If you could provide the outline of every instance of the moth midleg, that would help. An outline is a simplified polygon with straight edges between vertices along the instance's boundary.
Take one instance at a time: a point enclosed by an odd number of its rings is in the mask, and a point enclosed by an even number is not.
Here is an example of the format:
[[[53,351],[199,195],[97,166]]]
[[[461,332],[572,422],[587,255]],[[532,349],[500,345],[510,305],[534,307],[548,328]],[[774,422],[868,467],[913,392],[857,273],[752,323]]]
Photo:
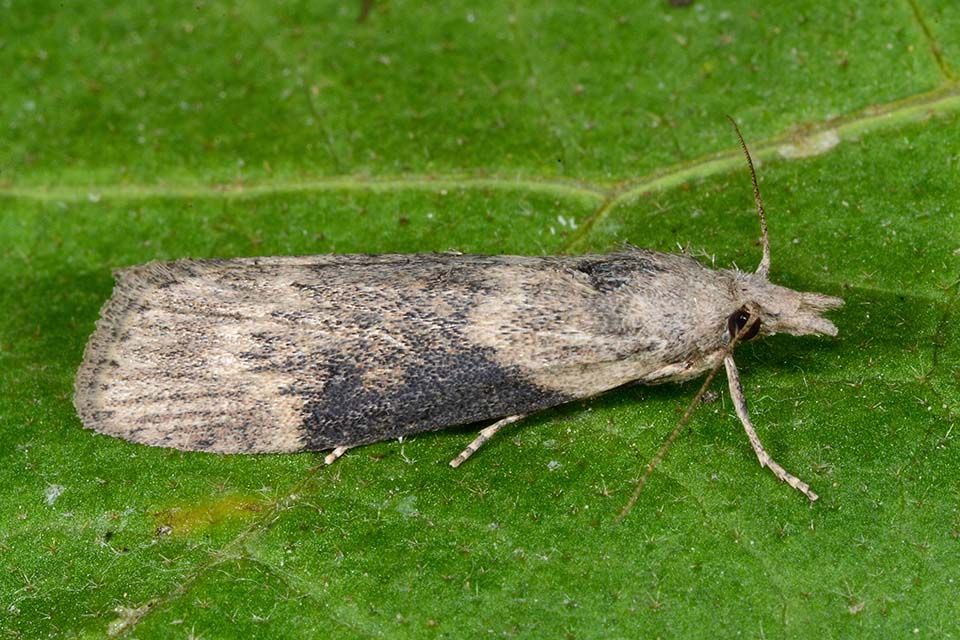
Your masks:
[[[481,430],[476,439],[472,442],[456,457],[449,462],[450,466],[456,468],[470,457],[484,444],[488,441],[503,427],[523,419],[527,415],[515,415],[506,417],[491,425]]]
[[[330,465],[344,455],[351,447],[349,446],[339,446],[334,448],[332,452],[325,456],[324,461],[326,465]]]
[[[745,429],[752,447],[756,454],[761,465],[769,468],[777,478],[803,493],[812,501],[818,500],[818,496],[807,484],[788,472],[768,455],[759,439],[750,419],[738,372],[731,354],[723,358],[727,374],[730,393],[738,416]]]

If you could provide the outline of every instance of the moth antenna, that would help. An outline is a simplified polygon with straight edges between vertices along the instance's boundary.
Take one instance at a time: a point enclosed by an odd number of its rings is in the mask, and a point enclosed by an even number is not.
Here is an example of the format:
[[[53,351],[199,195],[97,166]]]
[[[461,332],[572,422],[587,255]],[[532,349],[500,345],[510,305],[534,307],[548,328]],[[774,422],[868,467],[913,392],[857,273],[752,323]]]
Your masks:
[[[764,277],[768,277],[771,259],[770,254],[770,246],[766,219],[762,201],[754,167],[751,156],[735,120],[729,115],[726,116],[733,126],[746,159],[751,175],[754,197],[761,224],[762,234],[762,257],[756,273]]]
[[[687,424],[721,368],[725,365],[725,360],[732,354],[733,350],[740,338],[748,333],[756,320],[744,325],[731,339],[722,352],[722,356],[716,365],[712,367],[703,383],[673,431],[656,454],[647,465],[630,498],[614,521],[615,525],[620,523],[631,511],[650,476],[665,456],[668,450],[683,428]]]

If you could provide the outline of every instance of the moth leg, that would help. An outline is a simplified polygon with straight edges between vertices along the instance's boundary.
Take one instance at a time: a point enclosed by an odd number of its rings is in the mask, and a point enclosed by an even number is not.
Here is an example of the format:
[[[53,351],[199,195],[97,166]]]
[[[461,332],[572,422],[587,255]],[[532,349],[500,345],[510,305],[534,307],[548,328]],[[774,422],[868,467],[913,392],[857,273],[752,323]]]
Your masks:
[[[324,461],[327,466],[333,463],[345,454],[351,447],[347,446],[339,446],[334,448],[332,452],[325,456]]]
[[[745,429],[752,447],[756,454],[761,465],[769,468],[777,478],[806,495],[810,501],[818,500],[818,495],[804,482],[788,472],[768,455],[762,445],[750,419],[738,372],[732,356],[728,355],[724,359],[730,391],[736,412]]]
[[[456,468],[470,457],[484,444],[489,440],[503,427],[523,419],[527,415],[515,415],[506,417],[491,425],[481,430],[477,438],[466,447],[457,457],[450,461],[450,466]]]

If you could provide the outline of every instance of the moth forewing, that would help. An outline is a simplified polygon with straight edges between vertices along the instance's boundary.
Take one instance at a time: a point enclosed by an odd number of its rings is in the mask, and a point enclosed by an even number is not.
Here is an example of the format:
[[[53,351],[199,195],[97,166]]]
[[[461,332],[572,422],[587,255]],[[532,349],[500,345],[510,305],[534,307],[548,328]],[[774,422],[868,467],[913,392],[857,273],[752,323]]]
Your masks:
[[[634,381],[650,382],[696,375],[705,366],[700,355],[723,344],[710,330],[684,331],[682,342],[674,334],[704,321],[707,316],[697,309],[662,311],[669,293],[684,283],[703,289],[715,305],[727,305],[728,275],[706,269],[690,258],[635,249],[602,255],[539,258],[467,255],[358,255],[194,261],[144,265],[119,272],[117,286],[90,341],[77,379],[75,403],[87,427],[147,444],[225,453],[318,450],[358,445],[455,425],[529,413]]]

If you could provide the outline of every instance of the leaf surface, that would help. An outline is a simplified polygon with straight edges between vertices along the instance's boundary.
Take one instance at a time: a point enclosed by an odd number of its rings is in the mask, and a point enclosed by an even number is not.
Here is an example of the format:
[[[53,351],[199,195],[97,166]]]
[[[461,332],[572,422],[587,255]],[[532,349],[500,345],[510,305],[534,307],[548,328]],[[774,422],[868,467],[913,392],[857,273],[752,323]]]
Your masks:
[[[0,3],[0,253],[0,628],[8,637],[540,637],[958,637],[960,462],[955,429],[960,411],[960,217],[960,96],[956,82],[960,12],[950,3],[916,0],[837,7],[808,1],[766,7],[658,2],[497,4],[374,2],[361,21],[362,3]],[[327,468],[318,454],[243,457],[182,453],[134,445],[84,431],[70,403],[73,377],[116,267],[159,259],[345,252],[442,251],[536,254],[609,250],[624,242],[665,251],[684,247],[710,265],[754,268],[760,253],[748,175],[725,113],[736,117],[754,153],[771,228],[775,282],[844,297],[837,339],[774,338],[741,346],[737,358],[754,420],[769,452],[822,495],[814,505],[758,467],[726,394],[697,412],[620,526],[612,524],[641,471],[675,424],[698,385],[629,387],[512,425],[457,471],[445,464],[475,435],[473,426],[361,448]]]

